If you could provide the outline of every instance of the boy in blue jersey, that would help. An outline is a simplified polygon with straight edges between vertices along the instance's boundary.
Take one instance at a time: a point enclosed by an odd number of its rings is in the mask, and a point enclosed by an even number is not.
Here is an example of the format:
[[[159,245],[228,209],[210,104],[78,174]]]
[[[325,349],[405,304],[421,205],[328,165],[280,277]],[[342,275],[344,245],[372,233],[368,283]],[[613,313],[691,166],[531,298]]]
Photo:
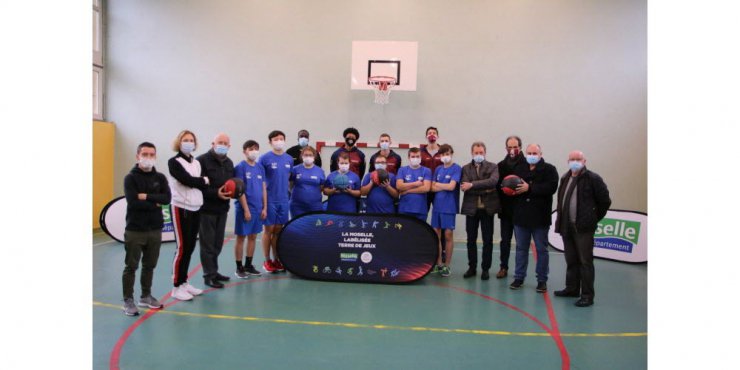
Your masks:
[[[360,187],[360,179],[358,175],[350,171],[350,155],[346,152],[340,152],[337,157],[338,170],[331,173],[326,179],[324,189],[324,194],[328,196],[328,200],[327,211],[343,212],[352,213],[357,213],[357,198],[361,196]],[[340,175],[345,175],[348,179],[347,189],[337,189],[334,183],[335,178]]]
[[[400,198],[398,212],[402,214],[410,215],[426,222],[428,210],[427,201],[427,194],[431,188],[431,182],[432,176],[431,172],[428,168],[421,166],[421,153],[419,148],[411,148],[408,153],[409,165],[400,168],[396,177],[396,189],[398,190]]]
[[[285,146],[285,135],[282,131],[276,130],[267,135],[272,147],[272,151],[266,153],[260,157],[259,161],[265,172],[267,196],[267,214],[262,242],[265,261],[262,268],[267,272],[285,271],[283,265],[277,258],[276,244],[278,236],[284,225],[289,221],[289,180],[293,162],[292,157],[284,152]],[[275,260],[271,259],[271,252]]]
[[[248,140],[243,145],[243,150],[246,160],[241,161],[235,168],[234,177],[240,178],[245,184],[245,193],[235,201],[235,229],[236,239],[235,250],[236,270],[235,275],[239,278],[246,279],[250,275],[260,275],[259,271],[254,268],[252,261],[256,245],[257,234],[262,230],[263,223],[267,215],[267,194],[264,169],[257,161],[259,154],[259,144],[253,140]],[[242,263],[245,238],[247,240],[246,260]]]
[[[438,258],[437,265],[433,271],[439,271],[444,278],[450,275],[450,267],[453,250],[453,231],[455,228],[455,218],[459,208],[459,184],[462,172],[462,168],[451,160],[454,153],[453,148],[447,144],[440,145],[439,154],[443,165],[436,168],[434,175],[431,189],[435,194],[433,202],[432,221],[431,223],[440,241],[438,245]],[[442,232],[444,232],[445,250],[445,261],[442,266]]]
[[[387,157],[381,153],[375,156],[374,167],[376,171],[366,174],[362,182],[361,194],[368,197],[366,198],[367,213],[383,213],[390,214],[395,213],[395,201],[398,197],[398,192],[395,187],[396,185],[396,176],[392,173],[388,171],[388,179],[383,182],[376,181],[372,174],[379,169],[387,170]]]
[[[307,146],[301,150],[302,164],[293,167],[290,176],[290,186],[292,190],[290,201],[290,209],[291,217],[295,218],[305,213],[315,211],[323,211],[322,194],[325,178],[323,170],[314,164],[317,152],[312,146]]]

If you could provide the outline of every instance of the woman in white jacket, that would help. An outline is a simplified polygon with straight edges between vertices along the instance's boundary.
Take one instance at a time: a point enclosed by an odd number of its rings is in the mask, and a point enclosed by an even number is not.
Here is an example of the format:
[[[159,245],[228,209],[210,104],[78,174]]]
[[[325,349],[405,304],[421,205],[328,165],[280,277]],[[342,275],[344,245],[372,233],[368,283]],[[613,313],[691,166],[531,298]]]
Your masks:
[[[193,132],[184,130],[177,135],[172,148],[178,154],[168,160],[169,173],[171,177],[170,185],[172,195],[171,210],[177,247],[173,263],[173,288],[172,297],[179,300],[191,300],[193,296],[202,294],[202,290],[192,286],[188,283],[187,278],[191,258],[196,243],[200,220],[200,209],[203,203],[203,195],[201,190],[207,188],[209,181],[207,177],[201,175],[201,165],[192,155],[197,147],[197,140]]]

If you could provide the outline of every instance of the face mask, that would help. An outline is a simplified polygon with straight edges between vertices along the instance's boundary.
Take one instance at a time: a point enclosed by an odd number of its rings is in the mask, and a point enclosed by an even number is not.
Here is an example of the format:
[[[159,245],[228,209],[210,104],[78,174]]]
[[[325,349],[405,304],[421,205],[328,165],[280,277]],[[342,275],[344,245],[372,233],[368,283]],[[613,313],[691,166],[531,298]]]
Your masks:
[[[474,163],[480,163],[484,161],[485,157],[482,155],[477,155],[473,156]]]
[[[216,146],[214,149],[214,150],[218,155],[225,156],[228,152],[229,148],[227,146],[223,145],[216,145]]]
[[[305,156],[307,157],[303,157],[303,163],[306,165],[312,165],[314,162],[314,157],[313,157]]]
[[[388,142],[380,142],[380,148],[383,150],[388,150],[390,147],[390,143]]]
[[[180,149],[184,154],[188,154],[192,153],[195,149],[195,143],[193,142],[182,142],[180,148]]]
[[[581,170],[584,166],[580,161],[569,161],[569,167],[572,172],[577,172]]]
[[[509,156],[512,158],[516,157],[520,153],[519,149],[511,149],[509,152]]]
[[[251,150],[253,151],[248,151],[248,159],[252,160],[253,161],[257,160],[257,159],[259,155],[259,151],[257,150]]]
[[[435,143],[438,139],[438,137],[437,136],[432,134],[427,136],[427,140],[431,143]]]
[[[338,167],[339,167],[339,171],[343,173],[347,173],[349,171],[350,165],[348,164],[339,164]]]
[[[442,162],[442,163],[447,164],[451,162],[452,161],[452,157],[448,155],[444,155],[446,156],[441,156],[440,158]]]
[[[348,137],[346,138],[345,139],[345,143],[349,146],[353,146],[355,142],[355,139],[351,138],[352,137]]]
[[[535,155],[527,155],[526,158],[527,162],[532,165],[533,165],[539,162],[540,158],[539,156]]]
[[[303,147],[307,146],[309,141],[308,138],[304,137],[300,137],[298,140],[299,146]]]
[[[421,162],[421,158],[410,158],[409,161],[411,166],[413,167],[417,167],[419,166]]]
[[[154,160],[156,159],[141,158],[138,162],[141,168],[147,170],[151,170],[154,166],[156,161]]]
[[[385,170],[387,167],[386,163],[376,163],[375,166],[376,169],[381,169]]]
[[[284,148],[285,144],[284,140],[278,140],[273,142],[272,141],[272,146],[275,150],[280,151],[282,151]]]

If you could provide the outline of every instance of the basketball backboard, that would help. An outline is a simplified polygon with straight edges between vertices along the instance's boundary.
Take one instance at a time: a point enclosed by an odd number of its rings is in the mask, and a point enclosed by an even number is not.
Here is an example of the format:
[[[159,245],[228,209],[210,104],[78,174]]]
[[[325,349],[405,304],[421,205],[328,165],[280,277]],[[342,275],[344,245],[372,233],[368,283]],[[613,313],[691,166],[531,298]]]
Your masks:
[[[397,83],[393,87],[393,91],[416,91],[418,47],[418,42],[386,41],[352,41],[352,65],[351,90],[370,90],[374,88],[367,80],[372,76],[386,76],[395,78]]]

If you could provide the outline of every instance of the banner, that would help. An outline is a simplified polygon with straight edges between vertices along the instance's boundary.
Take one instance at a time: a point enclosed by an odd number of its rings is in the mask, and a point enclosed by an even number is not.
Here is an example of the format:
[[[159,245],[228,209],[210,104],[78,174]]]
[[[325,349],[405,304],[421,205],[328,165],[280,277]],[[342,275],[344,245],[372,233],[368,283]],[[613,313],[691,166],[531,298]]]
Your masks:
[[[114,199],[105,206],[101,212],[99,221],[102,230],[112,238],[117,241],[123,243],[126,223],[125,219],[127,204],[125,197],[122,196]],[[164,222],[162,233],[162,242],[170,242],[175,241],[174,228],[172,221],[170,205],[162,205],[162,210]]]
[[[420,279],[430,272],[436,262],[438,253],[438,240],[434,231],[428,224],[409,216],[393,214],[355,214],[328,212],[311,212],[292,220],[282,229],[277,242],[277,249],[280,260],[289,272],[305,278],[317,280],[383,283],[408,283]]]
[[[647,262],[647,231],[648,227],[647,214],[641,212],[621,210],[609,210],[604,218],[599,222],[594,237],[594,257],[618,261],[634,263],[642,263]],[[548,237],[550,245],[554,248],[563,251],[564,247],[562,237],[554,231],[557,213],[553,211],[552,218],[552,224]]]

